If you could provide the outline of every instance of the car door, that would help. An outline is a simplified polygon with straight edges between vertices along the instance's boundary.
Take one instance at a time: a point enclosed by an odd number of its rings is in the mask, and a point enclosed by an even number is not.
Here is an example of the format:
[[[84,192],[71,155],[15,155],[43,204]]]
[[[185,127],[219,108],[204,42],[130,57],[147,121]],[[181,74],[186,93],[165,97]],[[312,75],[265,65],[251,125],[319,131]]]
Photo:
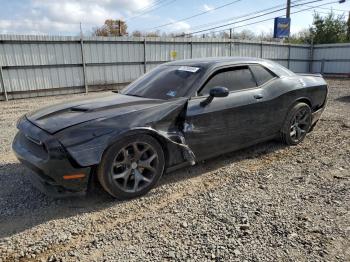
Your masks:
[[[259,64],[250,64],[249,67],[255,79],[260,90],[260,94],[264,97],[259,98],[259,102],[256,106],[255,110],[259,113],[260,117],[258,121],[256,126],[256,130],[259,134],[260,138],[270,137],[278,134],[281,126],[281,121],[284,121],[281,118],[281,111],[285,111],[281,108],[283,108],[280,97],[276,96],[276,91],[281,88],[278,78],[275,74],[263,66]]]
[[[253,144],[259,137],[259,129],[257,125],[262,122],[263,112],[258,110],[260,101],[264,100],[264,90],[258,87],[254,78],[248,65],[242,65],[238,66],[221,68],[212,73],[204,85],[199,90],[197,96],[190,99],[188,104],[184,132],[186,140],[190,147],[194,152],[198,160],[203,159],[236,149],[241,148],[249,144]],[[207,105],[203,107],[200,103],[207,99],[210,89],[216,86],[224,86],[230,90],[228,97],[215,98]]]

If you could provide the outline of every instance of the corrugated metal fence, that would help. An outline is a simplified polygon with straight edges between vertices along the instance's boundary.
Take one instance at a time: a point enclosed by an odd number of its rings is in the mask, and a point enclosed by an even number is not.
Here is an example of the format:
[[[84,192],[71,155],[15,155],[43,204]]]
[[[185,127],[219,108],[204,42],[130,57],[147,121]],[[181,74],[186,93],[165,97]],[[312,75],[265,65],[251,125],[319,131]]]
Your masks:
[[[0,85],[1,95],[0,99],[4,100],[6,96],[10,99],[37,96],[83,92],[104,88],[111,85],[115,88],[122,86],[132,81],[159,64],[175,59],[183,59],[218,56],[244,56],[259,57],[274,60],[295,72],[310,72],[350,73],[350,45],[316,45],[312,47],[305,45],[289,45],[272,42],[259,42],[241,41],[226,39],[168,38],[111,38],[89,37],[82,39],[78,37],[32,36],[0,35]]]

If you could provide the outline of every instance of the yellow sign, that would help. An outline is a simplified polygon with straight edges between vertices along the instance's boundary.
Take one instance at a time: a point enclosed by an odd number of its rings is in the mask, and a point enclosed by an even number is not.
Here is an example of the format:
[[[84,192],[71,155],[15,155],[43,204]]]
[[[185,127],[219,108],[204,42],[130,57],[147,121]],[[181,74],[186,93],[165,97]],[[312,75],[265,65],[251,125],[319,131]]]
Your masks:
[[[171,52],[170,50],[170,55],[171,59],[176,59],[177,55],[177,51],[173,50]]]

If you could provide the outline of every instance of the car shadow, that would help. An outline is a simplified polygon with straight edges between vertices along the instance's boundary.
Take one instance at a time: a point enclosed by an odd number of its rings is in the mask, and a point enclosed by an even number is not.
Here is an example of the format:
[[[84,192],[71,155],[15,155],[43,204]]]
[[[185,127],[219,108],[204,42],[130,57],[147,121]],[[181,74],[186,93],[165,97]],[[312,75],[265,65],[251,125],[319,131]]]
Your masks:
[[[46,222],[58,219],[71,217],[79,214],[93,212],[105,209],[114,206],[119,205],[126,201],[116,201],[106,193],[99,187],[97,187],[85,197],[73,197],[58,199],[54,199],[43,194],[33,187],[26,176],[30,173],[19,163],[0,164],[0,238],[7,237]],[[245,159],[257,158],[262,155],[269,154],[286,146],[276,141],[271,141],[230,153],[199,163],[193,167],[189,167],[163,175],[158,187],[199,176],[205,172],[209,172],[232,163],[241,161]],[[152,196],[152,191],[142,198],[146,199]]]
[[[336,98],[336,101],[347,103],[350,103],[350,96],[344,96]]]

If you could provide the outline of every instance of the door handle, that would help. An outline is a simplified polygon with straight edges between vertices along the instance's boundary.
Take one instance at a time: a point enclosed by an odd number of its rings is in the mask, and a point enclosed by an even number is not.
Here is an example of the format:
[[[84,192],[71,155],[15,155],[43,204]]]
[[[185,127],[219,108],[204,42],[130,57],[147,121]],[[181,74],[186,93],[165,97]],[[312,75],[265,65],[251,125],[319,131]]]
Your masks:
[[[262,99],[263,97],[263,95],[259,94],[253,96],[255,97],[253,98],[258,99]]]

